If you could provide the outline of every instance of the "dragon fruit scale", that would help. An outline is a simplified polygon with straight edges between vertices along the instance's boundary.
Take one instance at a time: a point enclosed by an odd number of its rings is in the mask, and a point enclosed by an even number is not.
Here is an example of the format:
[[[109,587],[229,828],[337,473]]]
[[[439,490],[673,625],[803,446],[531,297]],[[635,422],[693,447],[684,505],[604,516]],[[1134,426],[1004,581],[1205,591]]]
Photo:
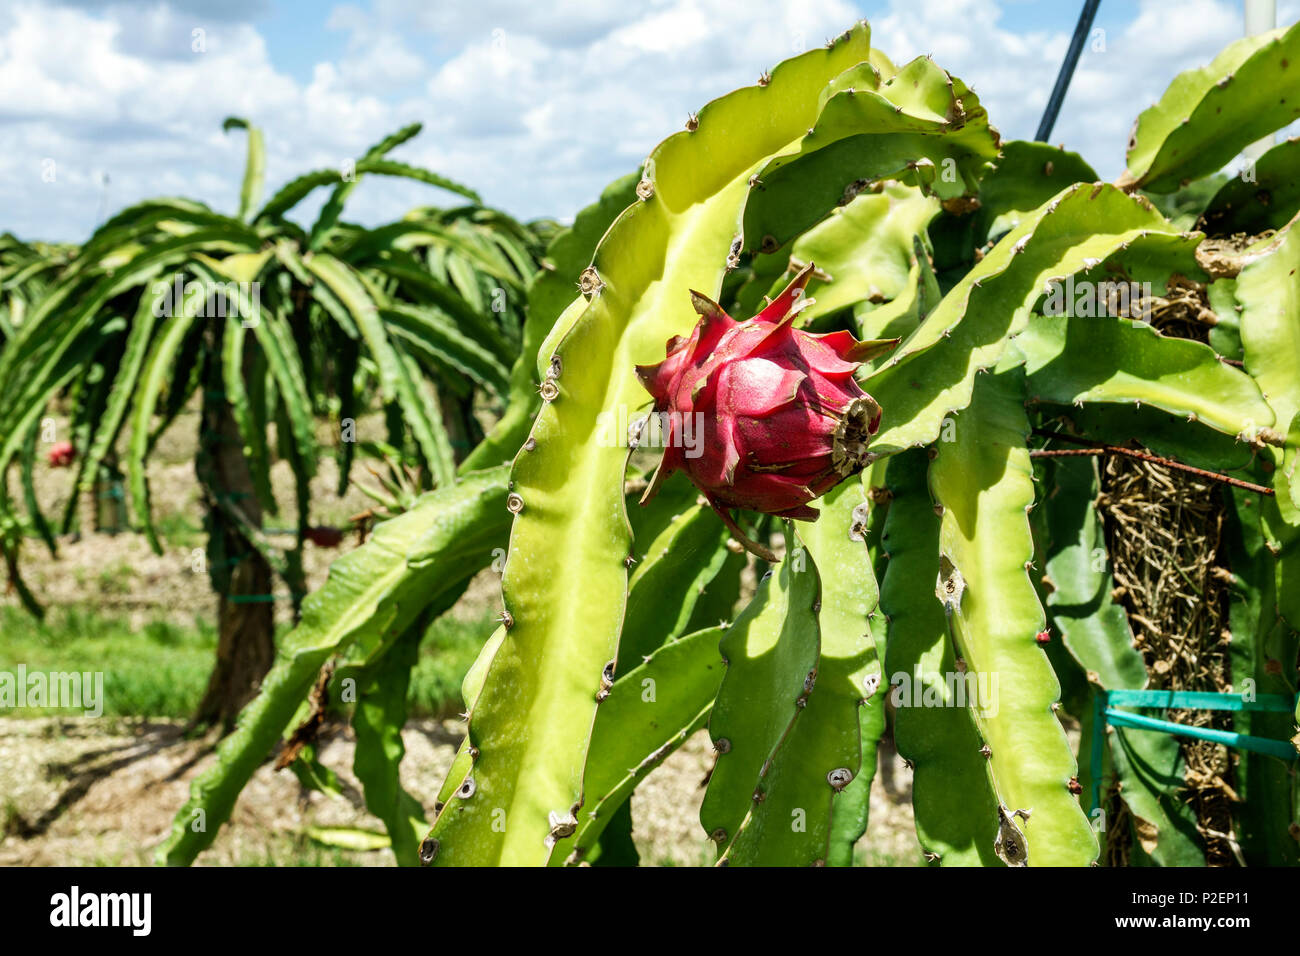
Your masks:
[[[879,426],[882,410],[852,377],[863,361],[890,350],[899,340],[859,342],[847,330],[818,335],[794,328],[793,319],[810,301],[803,293],[815,267],[810,262],[773,301],[752,319],[739,323],[708,297],[691,291],[692,303],[700,318],[690,336],[670,339],[663,362],[636,368],[642,383],[654,398],[654,410],[665,422],[665,454],[642,501],[648,500],[665,477],[678,469],[684,472],[733,531],[738,531],[727,509],[742,508],[786,518],[813,520],[819,513],[808,504],[869,463],[868,442]],[[703,432],[691,457],[677,433],[686,422]],[[770,553],[737,534],[744,545],[770,560]]]

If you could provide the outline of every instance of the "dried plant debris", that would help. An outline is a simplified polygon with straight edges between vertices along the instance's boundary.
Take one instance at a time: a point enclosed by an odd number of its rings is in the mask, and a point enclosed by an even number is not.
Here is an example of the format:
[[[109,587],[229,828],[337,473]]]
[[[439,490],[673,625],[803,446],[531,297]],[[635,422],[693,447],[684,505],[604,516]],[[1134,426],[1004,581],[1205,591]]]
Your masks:
[[[1222,692],[1231,691],[1227,622],[1228,576],[1220,563],[1224,513],[1220,490],[1214,483],[1149,462],[1112,456],[1104,461],[1098,507],[1103,519],[1116,587],[1114,596],[1127,610],[1137,648],[1144,656],[1152,689]],[[1209,865],[1230,865],[1235,858],[1231,845],[1231,802],[1238,799],[1231,781],[1233,766],[1226,747],[1209,742],[1185,740],[1181,744],[1186,765],[1184,798],[1194,806]],[[1227,712],[1168,711],[1168,720],[1195,726],[1230,729],[1231,717]]]

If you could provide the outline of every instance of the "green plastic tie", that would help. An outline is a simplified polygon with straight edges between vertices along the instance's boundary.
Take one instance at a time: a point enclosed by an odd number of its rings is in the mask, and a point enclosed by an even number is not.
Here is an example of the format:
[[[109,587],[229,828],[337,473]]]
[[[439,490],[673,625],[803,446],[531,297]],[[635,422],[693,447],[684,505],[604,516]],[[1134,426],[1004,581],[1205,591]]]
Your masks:
[[[1290,762],[1296,761],[1300,754],[1292,742],[1243,734],[1231,731],[1187,725],[1118,709],[1122,706],[1169,710],[1199,710],[1241,712],[1294,712],[1297,702],[1296,697],[1280,694],[1263,694],[1248,700],[1239,693],[1224,693],[1193,691],[1116,689],[1096,691],[1092,751],[1090,766],[1093,776],[1091,792],[1093,810],[1100,806],[1101,749],[1105,742],[1105,730],[1108,725],[1209,741],[1236,749],[1275,757]]]
[[[1267,712],[1289,712],[1294,710],[1295,698],[1280,694],[1262,694],[1251,700],[1245,699],[1241,694],[1192,691],[1159,690],[1134,690],[1119,689],[1107,691],[1110,705],[1167,709],[1194,709],[1224,711]]]
[[[1288,741],[1277,740],[1211,728],[1191,726],[1111,708],[1106,708],[1105,715],[1108,723],[1115,726],[1159,732],[1176,736],[1183,736],[1225,745],[1237,749],[1273,756],[1283,760],[1294,761],[1299,756],[1294,746]]]

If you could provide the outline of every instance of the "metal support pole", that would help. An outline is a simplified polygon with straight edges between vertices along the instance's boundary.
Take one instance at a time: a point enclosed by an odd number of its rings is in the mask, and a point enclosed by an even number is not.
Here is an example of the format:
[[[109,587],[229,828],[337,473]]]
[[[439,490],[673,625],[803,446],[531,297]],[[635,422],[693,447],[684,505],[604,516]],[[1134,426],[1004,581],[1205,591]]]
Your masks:
[[[1065,58],[1062,65],[1035,137],[1036,140],[1046,142],[1050,136],[1076,66],[1081,53],[1083,44],[1091,28],[1100,0],[1086,0]]]

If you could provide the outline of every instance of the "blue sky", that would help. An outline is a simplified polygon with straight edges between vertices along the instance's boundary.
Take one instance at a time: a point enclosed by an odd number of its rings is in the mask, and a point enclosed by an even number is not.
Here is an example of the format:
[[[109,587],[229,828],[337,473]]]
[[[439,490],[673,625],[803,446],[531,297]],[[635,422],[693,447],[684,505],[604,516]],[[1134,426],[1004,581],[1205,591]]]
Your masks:
[[[220,131],[225,115],[244,115],[265,130],[269,190],[309,169],[339,166],[396,127],[420,120],[426,130],[395,155],[473,185],[489,202],[523,218],[548,215],[567,220],[706,101],[749,82],[780,59],[823,41],[862,17],[872,22],[873,42],[900,64],[925,53],[973,86],[1005,138],[1032,138],[1082,2],[1043,0],[558,0],[446,2],[439,0],[103,0],[0,0],[0,230],[31,238],[77,240],[119,207],[154,195],[186,195],[232,211],[237,200],[244,150],[243,134]],[[1134,116],[1159,95],[1178,71],[1202,64],[1243,32],[1241,0],[1104,0],[1052,139],[1080,152],[1108,179],[1122,172],[1124,147]],[[346,215],[367,224],[393,219],[415,204],[453,203],[454,198],[422,185],[372,177],[356,190]],[[1300,0],[1279,0],[1280,25],[1300,17]]]

